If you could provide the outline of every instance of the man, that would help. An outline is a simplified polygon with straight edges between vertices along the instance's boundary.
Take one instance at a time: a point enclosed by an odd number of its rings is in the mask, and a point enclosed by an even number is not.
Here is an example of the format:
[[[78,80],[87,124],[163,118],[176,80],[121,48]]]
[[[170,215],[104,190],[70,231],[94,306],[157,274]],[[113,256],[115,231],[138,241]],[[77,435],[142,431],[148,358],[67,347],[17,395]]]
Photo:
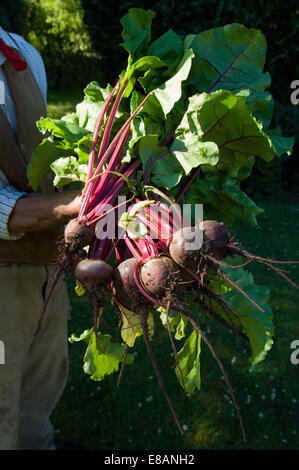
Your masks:
[[[34,149],[42,139],[35,123],[42,116],[46,116],[46,101],[47,85],[44,64],[38,52],[20,36],[8,33],[0,28],[0,126],[0,339],[5,351],[5,361],[0,361],[0,450],[31,449],[55,449],[50,416],[62,393],[67,379],[68,368],[67,323],[69,312],[69,301],[64,279],[58,283],[48,307],[42,326],[37,336],[33,334],[46,291],[54,272],[58,256],[58,241],[62,240],[63,228],[68,219],[77,215],[80,207],[80,197],[77,191],[54,192],[51,181],[44,179],[41,183],[39,193],[33,193],[27,183],[26,166]]]

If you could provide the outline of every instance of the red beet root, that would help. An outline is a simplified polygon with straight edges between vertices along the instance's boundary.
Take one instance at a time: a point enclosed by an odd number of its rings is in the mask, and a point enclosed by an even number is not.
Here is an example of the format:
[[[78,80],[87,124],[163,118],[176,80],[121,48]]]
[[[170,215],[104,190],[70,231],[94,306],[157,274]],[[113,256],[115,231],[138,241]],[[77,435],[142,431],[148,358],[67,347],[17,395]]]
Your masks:
[[[180,229],[175,233],[169,246],[169,251],[171,256],[176,263],[181,266],[196,270],[200,261],[201,257],[201,249],[202,245],[203,235],[202,231],[197,227],[184,227]]]
[[[139,291],[135,283],[134,276],[134,271],[138,262],[135,258],[128,258],[121,263],[114,269],[113,278],[113,285],[114,295],[116,299],[121,305],[129,310],[134,310],[134,303],[140,295]]]
[[[182,280],[182,275],[179,267],[171,258],[164,256],[151,258],[142,265],[140,272],[140,278],[142,283],[145,288],[154,298],[161,299],[163,298],[175,288],[176,290],[179,288],[179,284]]]
[[[82,283],[86,289],[91,290],[101,285],[106,284],[112,279],[113,272],[113,268],[105,262],[101,260],[84,259],[78,263],[75,269],[75,276],[78,281]]]
[[[95,229],[94,225],[88,225],[84,222],[76,219],[71,219],[68,223],[65,228],[64,234],[65,240],[65,245],[72,251],[76,251],[79,249],[91,244],[95,236]]]

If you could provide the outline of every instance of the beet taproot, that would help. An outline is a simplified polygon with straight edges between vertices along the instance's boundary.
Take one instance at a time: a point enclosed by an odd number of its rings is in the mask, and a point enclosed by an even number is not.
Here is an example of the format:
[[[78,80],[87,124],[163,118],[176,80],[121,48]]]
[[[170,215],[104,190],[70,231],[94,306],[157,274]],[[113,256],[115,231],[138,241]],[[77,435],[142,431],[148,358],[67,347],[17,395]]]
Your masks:
[[[151,258],[150,258],[143,263],[140,272],[140,278],[143,285],[148,292],[155,298],[160,299],[164,298],[167,294],[172,292],[175,288],[176,292],[179,288],[179,285],[182,280],[183,276],[178,265],[170,257],[164,256],[160,256]]]
[[[109,264],[104,261],[100,260],[84,259],[77,264],[74,274],[76,279],[88,290],[92,290],[98,286],[107,284],[108,282],[112,280],[113,272],[113,268]]]
[[[88,225],[84,222],[77,219],[71,219],[66,226],[64,231],[64,235],[65,245],[72,251],[76,251],[86,246],[91,244],[95,236],[95,228],[94,224]]]
[[[171,241],[169,245],[169,251],[170,255],[175,262],[180,266],[196,270],[200,261],[201,257],[201,251],[203,239],[203,233],[198,226],[192,227],[187,226],[182,228],[175,232]]]
[[[134,310],[134,304],[140,296],[140,292],[136,285],[134,278],[134,272],[138,262],[134,257],[127,259],[123,261],[114,269],[113,276],[113,292],[116,299],[121,305],[131,311]]]
[[[206,220],[199,223],[199,228],[202,232],[203,239],[202,252],[207,254],[217,259],[221,259],[225,258],[228,251],[227,246],[230,241],[230,235],[228,231],[223,222],[219,222],[215,220]]]

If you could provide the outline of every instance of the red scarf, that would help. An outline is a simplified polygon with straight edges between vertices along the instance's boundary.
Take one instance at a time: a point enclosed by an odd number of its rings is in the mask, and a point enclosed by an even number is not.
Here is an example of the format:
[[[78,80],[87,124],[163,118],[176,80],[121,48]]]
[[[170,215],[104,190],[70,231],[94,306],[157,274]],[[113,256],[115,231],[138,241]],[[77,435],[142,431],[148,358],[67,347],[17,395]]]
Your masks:
[[[10,47],[0,38],[0,50],[12,64],[16,71],[22,71],[27,69],[27,63]]]

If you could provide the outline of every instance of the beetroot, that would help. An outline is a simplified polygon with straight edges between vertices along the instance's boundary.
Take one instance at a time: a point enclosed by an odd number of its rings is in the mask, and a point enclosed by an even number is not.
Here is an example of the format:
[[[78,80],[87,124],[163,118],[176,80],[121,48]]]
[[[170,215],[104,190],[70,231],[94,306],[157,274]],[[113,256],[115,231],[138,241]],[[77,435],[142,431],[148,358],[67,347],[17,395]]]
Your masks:
[[[134,271],[138,263],[138,261],[134,258],[128,258],[122,262],[114,269],[113,276],[113,287],[114,295],[116,299],[121,305],[129,310],[134,311],[134,303],[140,295],[138,288],[136,286],[134,278]]]
[[[95,229],[94,224],[88,225],[84,222],[77,219],[71,219],[66,226],[64,231],[65,245],[72,251],[76,251],[79,249],[91,244],[95,236]]]
[[[77,264],[74,274],[77,280],[85,287],[89,290],[91,290],[112,280],[113,268],[108,264],[102,260],[98,260],[84,259]]]
[[[174,234],[171,242],[169,246],[169,252],[174,261],[179,265],[191,269],[197,270],[197,268],[201,258],[202,237],[203,235],[201,231],[198,226],[194,227],[184,227],[180,229]]]
[[[182,278],[179,267],[177,265],[172,259],[166,256],[161,256],[159,257],[149,258],[142,266],[140,273],[140,278],[142,283],[145,288],[154,298],[161,299],[163,298],[174,289],[178,289],[178,285]]]
[[[226,255],[228,251],[227,245],[230,243],[230,237],[228,231],[223,223],[212,220],[202,221],[199,225],[192,227],[184,227],[175,232],[169,246],[169,253],[176,263],[183,267],[197,271],[204,255],[209,255],[216,259],[223,259]]]
[[[227,251],[227,246],[230,241],[230,236],[224,224],[224,223],[213,220],[206,220],[199,223],[199,228],[203,233],[203,242],[202,251],[207,254],[212,256],[217,259],[222,259],[226,257]]]

